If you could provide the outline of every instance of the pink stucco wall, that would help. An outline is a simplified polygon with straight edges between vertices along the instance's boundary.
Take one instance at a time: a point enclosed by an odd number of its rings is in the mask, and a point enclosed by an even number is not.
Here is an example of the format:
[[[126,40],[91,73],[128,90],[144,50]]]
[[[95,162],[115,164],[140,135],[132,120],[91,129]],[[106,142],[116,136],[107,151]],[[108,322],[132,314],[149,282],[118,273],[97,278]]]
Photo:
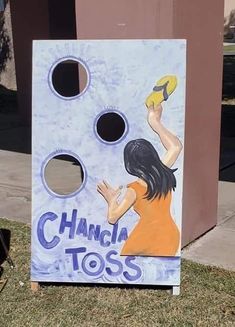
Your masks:
[[[220,119],[222,86],[222,44],[224,9],[223,0],[194,1],[182,0],[148,0],[134,0],[130,1],[122,0],[100,0],[98,8],[96,0],[76,0],[77,34],[79,39],[132,38],[186,38],[188,42],[187,69],[186,131],[185,138],[185,152],[183,206],[183,222],[182,245],[186,245],[217,224],[217,202],[220,134]]]
[[[183,244],[186,244],[198,237],[214,226],[217,222],[218,175],[219,169],[220,124],[222,91],[223,44],[223,31],[224,9],[223,0],[210,0],[206,1],[202,0],[193,1],[183,0],[177,0],[174,12],[174,36],[180,38],[186,38],[188,42],[187,65],[187,91],[186,110],[185,133],[185,152],[183,206]]]

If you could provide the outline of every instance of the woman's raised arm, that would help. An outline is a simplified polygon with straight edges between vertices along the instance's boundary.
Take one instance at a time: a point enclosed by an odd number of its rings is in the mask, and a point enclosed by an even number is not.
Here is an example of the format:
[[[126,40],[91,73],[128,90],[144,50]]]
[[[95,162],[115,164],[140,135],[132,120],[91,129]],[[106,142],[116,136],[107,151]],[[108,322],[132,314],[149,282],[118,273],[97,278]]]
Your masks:
[[[169,131],[161,122],[162,111],[163,109],[161,104],[160,104],[156,106],[152,105],[148,107],[148,115],[147,119],[150,126],[153,130],[153,131],[157,133],[161,141],[161,142],[167,151],[163,158],[162,157],[162,161],[167,167],[171,168],[177,159],[182,149],[182,145],[178,137]]]

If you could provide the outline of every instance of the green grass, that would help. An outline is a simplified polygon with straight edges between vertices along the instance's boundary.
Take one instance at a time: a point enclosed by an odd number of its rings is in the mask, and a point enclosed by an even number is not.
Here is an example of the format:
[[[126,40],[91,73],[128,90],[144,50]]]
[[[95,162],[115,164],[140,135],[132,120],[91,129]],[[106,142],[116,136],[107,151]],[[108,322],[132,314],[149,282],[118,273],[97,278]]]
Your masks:
[[[224,47],[223,48],[225,53],[231,53],[229,52],[234,53],[235,53],[235,45],[224,45]]]
[[[41,288],[39,292],[33,294],[30,289],[29,273],[30,251],[30,228],[23,224],[8,221],[0,218],[0,227],[10,229],[12,233],[11,254],[16,266],[14,270],[10,269],[8,264],[4,262],[4,272],[2,278],[8,278],[8,283],[0,294],[0,327],[7,327],[29,327],[84,326],[129,326],[133,327],[146,326],[226,326],[235,326],[235,273],[212,267],[208,267],[183,260],[181,294],[180,296],[172,296],[162,290],[138,288],[85,286],[48,285]]]

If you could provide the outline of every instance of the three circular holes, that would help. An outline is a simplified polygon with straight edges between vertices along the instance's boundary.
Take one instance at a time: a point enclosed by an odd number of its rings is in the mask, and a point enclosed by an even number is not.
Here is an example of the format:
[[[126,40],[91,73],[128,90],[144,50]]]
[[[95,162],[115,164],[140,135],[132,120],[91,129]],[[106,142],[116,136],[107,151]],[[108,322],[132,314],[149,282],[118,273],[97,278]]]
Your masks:
[[[55,155],[49,160],[44,168],[43,174],[46,188],[52,194],[64,197],[65,196],[72,196],[78,193],[84,184],[85,174],[82,163],[74,156],[64,153],[66,154]],[[68,58],[56,64],[51,73],[51,83],[55,92],[61,97],[70,99],[80,95],[86,91],[89,81],[88,71],[84,65],[80,61]],[[107,144],[114,144],[121,140],[127,134],[127,122],[123,115],[115,111],[109,111],[101,114],[95,119],[95,133],[99,140]]]

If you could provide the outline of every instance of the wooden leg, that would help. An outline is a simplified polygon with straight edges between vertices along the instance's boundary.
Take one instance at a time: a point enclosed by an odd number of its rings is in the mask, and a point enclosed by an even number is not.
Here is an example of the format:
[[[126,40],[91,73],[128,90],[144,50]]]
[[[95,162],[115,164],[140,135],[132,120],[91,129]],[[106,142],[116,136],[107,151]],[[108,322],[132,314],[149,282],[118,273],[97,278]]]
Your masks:
[[[172,289],[172,295],[180,295],[180,286],[173,286]]]
[[[0,293],[2,291],[6,284],[8,280],[6,279],[2,279],[4,280],[0,279]]]
[[[31,290],[34,292],[38,292],[40,290],[40,286],[38,282],[31,282]]]

